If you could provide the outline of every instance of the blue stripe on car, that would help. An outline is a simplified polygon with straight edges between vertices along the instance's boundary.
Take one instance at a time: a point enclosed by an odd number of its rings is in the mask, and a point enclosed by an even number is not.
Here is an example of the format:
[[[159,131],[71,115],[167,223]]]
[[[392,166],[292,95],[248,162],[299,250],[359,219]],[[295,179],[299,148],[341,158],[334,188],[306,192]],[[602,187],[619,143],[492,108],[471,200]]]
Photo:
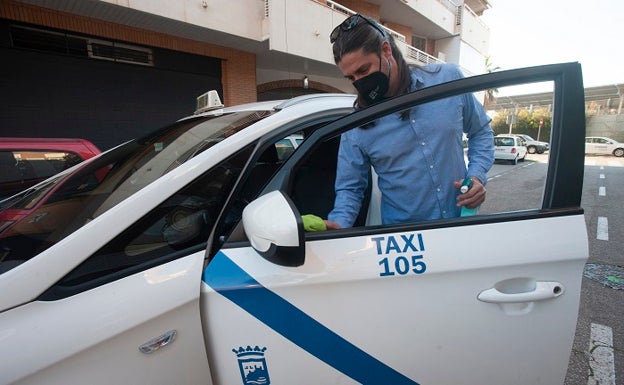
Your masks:
[[[418,384],[365,352],[315,320],[292,304],[260,284],[231,260],[221,250],[209,264],[203,275],[204,282],[256,318],[289,340],[319,359],[360,383],[373,384],[403,384],[418,385]]]

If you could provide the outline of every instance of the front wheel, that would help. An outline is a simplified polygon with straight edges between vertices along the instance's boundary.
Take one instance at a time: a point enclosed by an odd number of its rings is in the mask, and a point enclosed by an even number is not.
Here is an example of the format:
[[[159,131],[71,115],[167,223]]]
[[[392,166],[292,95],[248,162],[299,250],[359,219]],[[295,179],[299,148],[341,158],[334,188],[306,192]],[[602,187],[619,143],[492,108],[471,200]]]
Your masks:
[[[537,152],[537,148],[534,146],[532,145],[527,147],[527,150],[529,154],[533,154]]]
[[[518,163],[518,157],[516,157],[510,162],[514,165],[517,165]]]
[[[617,157],[623,157],[624,155],[624,148],[618,148],[613,151],[613,155]]]

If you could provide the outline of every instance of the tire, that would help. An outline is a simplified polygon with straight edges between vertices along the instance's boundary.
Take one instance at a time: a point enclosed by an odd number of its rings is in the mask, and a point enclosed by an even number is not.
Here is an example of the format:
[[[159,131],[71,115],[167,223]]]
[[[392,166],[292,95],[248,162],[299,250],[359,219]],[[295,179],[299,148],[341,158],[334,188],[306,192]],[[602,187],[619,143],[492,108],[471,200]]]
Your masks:
[[[617,148],[613,151],[613,155],[617,157],[623,157],[624,155],[624,148]]]
[[[512,160],[511,159],[511,163],[514,165],[517,165],[518,161],[518,157],[516,157]]]
[[[546,151],[543,149],[538,149],[537,152],[538,154],[542,154]]]
[[[537,152],[538,152],[536,147],[532,145],[531,145],[527,147],[527,151],[529,154],[533,154]]]

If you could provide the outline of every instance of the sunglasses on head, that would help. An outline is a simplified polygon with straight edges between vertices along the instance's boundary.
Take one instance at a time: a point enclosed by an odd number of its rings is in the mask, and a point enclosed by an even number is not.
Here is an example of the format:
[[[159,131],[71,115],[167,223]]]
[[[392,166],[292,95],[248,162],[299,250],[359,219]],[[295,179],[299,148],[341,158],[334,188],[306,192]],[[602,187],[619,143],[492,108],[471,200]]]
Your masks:
[[[330,37],[330,43],[334,43],[342,32],[346,32],[353,29],[359,25],[362,20],[370,25],[380,32],[383,37],[386,38],[386,33],[374,22],[363,16],[359,14],[356,14],[351,16],[346,19],[331,32]]]

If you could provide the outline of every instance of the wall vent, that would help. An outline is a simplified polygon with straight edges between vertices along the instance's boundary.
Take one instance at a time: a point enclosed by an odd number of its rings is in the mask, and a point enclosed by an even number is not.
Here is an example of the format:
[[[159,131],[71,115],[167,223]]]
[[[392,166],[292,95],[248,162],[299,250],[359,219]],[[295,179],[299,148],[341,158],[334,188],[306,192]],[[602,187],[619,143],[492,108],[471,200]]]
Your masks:
[[[93,39],[69,34],[65,33],[22,26],[12,25],[10,30],[11,34],[12,47],[37,51],[64,54],[74,56],[86,57],[95,59],[142,65],[153,66],[153,53],[152,49],[110,41]]]
[[[13,47],[38,51],[72,55],[75,56],[87,56],[87,43],[86,39],[69,35],[62,33],[37,29],[19,26],[11,26],[10,33]]]
[[[107,41],[88,39],[88,54],[90,58],[120,62],[134,64],[153,66],[153,54],[151,49]]]

